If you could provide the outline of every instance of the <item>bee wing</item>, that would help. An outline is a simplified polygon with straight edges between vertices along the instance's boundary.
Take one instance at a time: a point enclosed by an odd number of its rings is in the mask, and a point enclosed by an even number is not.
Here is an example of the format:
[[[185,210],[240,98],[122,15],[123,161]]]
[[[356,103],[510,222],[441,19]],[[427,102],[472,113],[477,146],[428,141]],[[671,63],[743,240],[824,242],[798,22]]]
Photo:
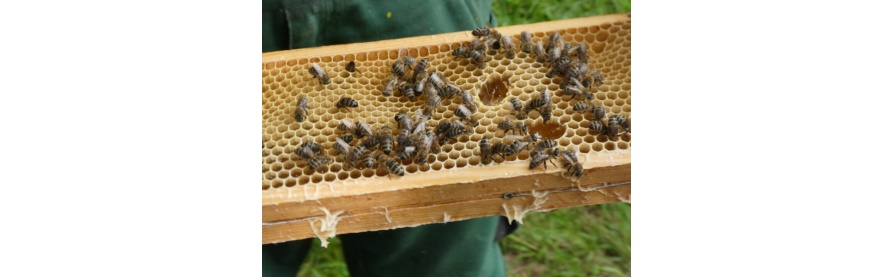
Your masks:
[[[416,147],[414,146],[407,146],[404,148],[404,152],[410,153],[416,150]]]
[[[426,135],[421,135],[419,138],[419,149],[424,150],[426,151],[430,149],[432,141],[432,139],[430,136]]]
[[[455,124],[456,127],[464,129],[467,129],[467,126],[461,121],[454,121],[453,124]]]
[[[412,134],[416,134],[426,129],[427,125],[427,121],[426,120],[424,121],[420,121],[416,126],[412,133]]]
[[[550,104],[551,102],[551,93],[549,89],[546,89],[543,94],[542,97],[546,104]]]
[[[512,134],[508,134],[504,136],[504,137],[513,141],[516,140],[522,140],[526,138],[525,136],[516,135]]]
[[[355,127],[354,123],[349,119],[345,118],[343,119],[342,120],[342,124],[346,126],[349,129],[353,130]]]
[[[310,147],[302,147],[301,149],[302,153],[301,157],[311,158],[315,157],[315,153],[313,151]]]
[[[518,143],[518,147],[517,147],[516,151],[521,149],[526,148],[529,143],[530,142],[517,140],[515,141]]]
[[[460,111],[462,115],[459,116],[463,117],[469,117],[473,114],[464,104],[460,104],[457,109],[457,111]]]
[[[374,134],[374,133],[370,125],[367,124],[364,120],[360,120],[358,123],[359,126],[368,134]]]
[[[470,105],[472,105],[468,103],[473,103],[473,98],[470,92],[466,90],[461,90],[461,92],[460,94],[462,98],[464,103]]]
[[[336,137],[336,142],[344,152],[348,152],[350,149],[350,145],[343,140],[339,137]]]
[[[430,118],[424,114],[423,110],[419,109],[417,111],[416,109],[414,120],[417,122],[424,122],[428,120]]]

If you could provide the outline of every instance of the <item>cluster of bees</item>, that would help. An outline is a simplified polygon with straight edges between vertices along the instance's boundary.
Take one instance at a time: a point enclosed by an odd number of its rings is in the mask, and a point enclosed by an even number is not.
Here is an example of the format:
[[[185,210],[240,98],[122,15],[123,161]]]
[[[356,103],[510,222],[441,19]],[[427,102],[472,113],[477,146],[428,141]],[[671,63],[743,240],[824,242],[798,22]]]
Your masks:
[[[411,116],[403,111],[395,115],[396,136],[388,124],[377,129],[362,120],[343,119],[337,128],[340,134],[333,146],[336,154],[341,156],[346,169],[361,168],[376,169],[381,166],[387,168],[389,174],[405,175],[402,161],[411,161],[420,165],[427,165],[430,154],[437,154],[444,144],[457,141],[460,136],[472,134],[478,123],[476,116],[477,106],[471,93],[449,82],[439,73],[427,71],[428,59],[404,56],[391,63],[391,71],[381,91],[383,96],[392,96],[398,93],[412,101],[425,97],[425,105]],[[593,96],[592,87],[597,91],[605,79],[598,70],[590,71],[588,65],[587,47],[585,43],[573,44],[563,42],[558,32],[552,33],[546,42],[533,40],[527,31],[520,34],[520,50],[550,67],[546,77],[563,77],[560,87],[563,96],[570,96],[570,101],[581,98],[573,107],[573,111],[590,114],[589,128],[597,135],[606,135],[614,141],[621,131],[630,132],[629,120],[618,113],[606,118],[605,107],[592,105]],[[582,166],[577,159],[576,150],[561,149],[554,140],[545,140],[537,133],[530,134],[524,122],[532,111],[537,111],[545,123],[552,118],[554,93],[547,89],[525,103],[514,97],[509,99],[511,113],[497,125],[507,140],[491,144],[489,137],[483,137],[479,143],[481,162],[486,165],[492,163],[497,156],[500,162],[529,148],[530,170],[542,166],[547,170],[547,162],[557,166],[554,160],[559,159],[566,173],[579,179],[583,173]],[[503,36],[492,28],[482,27],[471,31],[475,38],[467,45],[456,48],[451,54],[457,58],[467,58],[480,69],[486,64],[486,54],[489,49],[501,50],[509,58],[515,58],[515,46],[510,36]],[[294,153],[306,162],[311,170],[317,170],[330,164],[335,160],[323,152],[319,144],[305,141]],[[458,97],[462,102],[453,113],[458,118],[441,120],[436,126],[427,126],[432,114],[440,110],[442,100]],[[296,106],[295,119],[299,122],[306,120],[310,106],[306,97],[300,97]],[[323,85],[329,84],[329,75],[314,62],[308,72]],[[335,104],[338,109],[358,108],[358,101],[344,96]],[[345,68],[348,72],[359,72],[352,60]]]

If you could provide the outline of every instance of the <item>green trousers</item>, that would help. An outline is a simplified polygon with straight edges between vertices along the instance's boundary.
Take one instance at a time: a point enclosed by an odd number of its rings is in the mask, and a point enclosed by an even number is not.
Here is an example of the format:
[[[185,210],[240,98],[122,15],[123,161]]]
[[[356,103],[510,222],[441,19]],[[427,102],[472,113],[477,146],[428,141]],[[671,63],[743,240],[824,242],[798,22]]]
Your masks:
[[[263,51],[267,52],[327,45],[372,41],[468,30],[487,25],[497,26],[491,10],[492,0],[461,0],[451,1],[429,0],[400,0],[378,1],[346,0],[341,1],[303,0],[263,0]],[[499,225],[504,218],[488,217],[440,224],[433,224],[410,228],[340,235],[347,265],[352,276],[506,276],[504,259],[496,240]],[[263,246],[263,276],[295,276],[310,247],[310,239]]]

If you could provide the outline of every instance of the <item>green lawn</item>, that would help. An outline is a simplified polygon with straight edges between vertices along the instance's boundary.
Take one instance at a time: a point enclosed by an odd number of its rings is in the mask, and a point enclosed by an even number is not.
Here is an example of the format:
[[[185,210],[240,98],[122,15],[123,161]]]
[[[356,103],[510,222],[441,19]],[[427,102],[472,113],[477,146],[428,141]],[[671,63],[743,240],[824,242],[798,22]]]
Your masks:
[[[546,213],[530,213],[526,215],[523,226],[500,242],[506,258],[509,276],[630,276],[631,209],[628,203],[613,203],[593,206],[562,209]],[[514,25],[606,14],[631,12],[631,1],[570,1],[566,0],[548,1],[493,0],[493,9],[500,26]],[[343,257],[340,240],[332,238],[328,249],[321,249],[319,239],[314,239],[313,248],[302,266],[298,276],[347,276],[348,272]]]

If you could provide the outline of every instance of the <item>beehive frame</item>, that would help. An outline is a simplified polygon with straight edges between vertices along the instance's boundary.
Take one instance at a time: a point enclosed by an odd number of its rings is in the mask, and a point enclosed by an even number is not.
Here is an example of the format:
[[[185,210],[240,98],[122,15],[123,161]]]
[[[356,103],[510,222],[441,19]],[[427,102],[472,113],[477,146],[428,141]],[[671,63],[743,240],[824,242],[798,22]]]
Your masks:
[[[466,60],[451,57],[450,51],[474,38],[468,31],[429,36],[267,53],[263,55],[263,243],[274,243],[317,236],[323,238],[337,234],[389,229],[496,215],[522,220],[525,212],[630,200],[631,134],[625,134],[614,140],[588,132],[585,115],[572,110],[573,101],[558,92],[559,77],[549,78],[544,75],[549,69],[519,50],[515,59],[508,59],[502,52],[490,50],[486,67],[480,70]],[[479,106],[478,117],[481,123],[472,134],[460,137],[458,142],[443,145],[439,155],[431,155],[427,166],[405,163],[407,175],[387,177],[387,169],[345,169],[339,160],[318,172],[311,171],[293,152],[303,141],[316,141],[329,151],[338,133],[335,128],[342,118],[363,119],[375,127],[387,125],[395,127],[393,116],[399,111],[410,113],[425,104],[422,100],[410,101],[398,95],[382,97],[381,90],[392,62],[403,55],[429,59],[428,71],[442,73],[446,80],[472,93]],[[629,118],[631,109],[630,76],[630,14],[619,14],[495,28],[502,34],[512,36],[518,47],[520,32],[529,31],[536,40],[543,40],[556,30],[568,42],[586,42],[590,49],[589,65],[605,74],[605,81],[593,102],[604,105],[609,114],[621,114]],[[526,102],[543,89],[555,90],[553,118],[545,124],[535,111],[524,122],[531,126],[531,132],[551,133],[561,148],[576,148],[585,173],[578,181],[563,176],[564,169],[553,167],[530,170],[526,151],[501,163],[481,165],[477,143],[483,135],[498,141],[504,133],[495,127],[509,112],[507,101],[510,96]],[[495,80],[505,83],[507,97],[483,103],[481,88]],[[309,97],[312,108],[307,120],[297,123],[294,118],[295,105],[299,96]],[[431,125],[450,117],[461,100],[443,100],[444,107],[434,114]],[[314,61],[328,71],[332,83],[322,86],[307,70]],[[360,107],[351,111],[337,110],[334,103],[344,95],[361,101]],[[350,73],[343,69],[348,61],[355,61],[360,72]]]

